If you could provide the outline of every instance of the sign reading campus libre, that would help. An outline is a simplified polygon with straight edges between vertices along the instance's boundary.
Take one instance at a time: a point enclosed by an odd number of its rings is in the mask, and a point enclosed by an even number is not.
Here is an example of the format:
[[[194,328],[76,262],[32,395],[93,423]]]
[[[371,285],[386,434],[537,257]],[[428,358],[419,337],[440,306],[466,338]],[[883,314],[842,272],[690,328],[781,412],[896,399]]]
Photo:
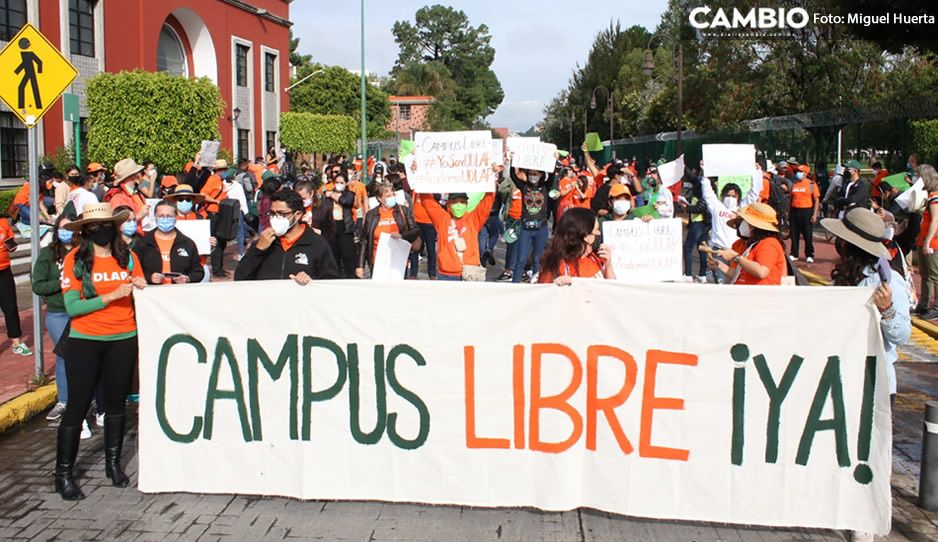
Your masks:
[[[31,24],[27,23],[7,44],[0,52],[0,98],[27,127],[34,127],[78,75],[77,71],[52,43]]]
[[[720,288],[575,279],[573,286],[537,285],[515,290],[496,283],[441,284],[406,280],[394,286],[360,281],[324,281],[301,287],[289,280],[150,288],[134,293],[140,334],[139,487],[140,491],[280,495],[306,499],[370,500],[493,507],[531,507],[553,511],[589,507],[613,513],[663,519],[890,532],[891,429],[887,371],[877,312],[870,304],[872,289],[725,286]],[[791,334],[789,316],[797,307],[801,329],[825,329],[824,333]],[[706,318],[687,317],[687,307],[709,307]],[[245,307],[267,307],[262,315]]]

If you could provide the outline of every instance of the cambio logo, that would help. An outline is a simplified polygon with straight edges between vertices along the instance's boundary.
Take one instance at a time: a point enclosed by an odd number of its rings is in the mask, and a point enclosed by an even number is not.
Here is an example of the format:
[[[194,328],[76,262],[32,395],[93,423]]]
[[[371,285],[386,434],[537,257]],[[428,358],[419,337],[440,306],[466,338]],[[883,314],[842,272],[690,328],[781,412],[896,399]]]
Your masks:
[[[710,20],[706,16],[711,13],[712,8],[705,6],[692,9],[689,17],[692,27],[699,29],[737,29],[741,28],[758,29],[803,28],[809,23],[809,16],[806,10],[802,8],[794,8],[787,10],[783,8],[753,8],[744,13],[734,8],[730,17],[721,7],[716,11]]]

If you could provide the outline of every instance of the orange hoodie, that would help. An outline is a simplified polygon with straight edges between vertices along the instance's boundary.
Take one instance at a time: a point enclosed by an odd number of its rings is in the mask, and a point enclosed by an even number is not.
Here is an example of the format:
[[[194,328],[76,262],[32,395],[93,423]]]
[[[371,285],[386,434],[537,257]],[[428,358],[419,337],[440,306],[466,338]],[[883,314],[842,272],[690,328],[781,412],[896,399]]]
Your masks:
[[[462,276],[463,265],[480,266],[480,254],[478,242],[478,235],[488,218],[494,202],[494,193],[487,193],[478,205],[474,211],[466,213],[462,218],[456,219],[434,199],[433,194],[421,194],[420,200],[427,212],[437,232],[438,238],[438,269],[441,274],[451,276]],[[464,240],[466,247],[461,259],[455,248],[455,241],[457,237]]]

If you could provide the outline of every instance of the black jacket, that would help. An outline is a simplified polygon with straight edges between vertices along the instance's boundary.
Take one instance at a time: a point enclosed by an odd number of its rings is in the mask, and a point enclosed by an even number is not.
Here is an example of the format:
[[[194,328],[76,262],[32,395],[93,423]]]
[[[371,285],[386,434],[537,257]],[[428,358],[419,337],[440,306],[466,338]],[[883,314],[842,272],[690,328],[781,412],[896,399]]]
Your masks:
[[[870,208],[872,186],[868,181],[861,179],[849,190],[849,194],[847,193],[850,182],[845,178],[838,197],[835,203],[835,207],[840,208],[847,208],[855,206],[861,207]]]
[[[340,279],[339,271],[328,242],[322,237],[307,227],[303,234],[288,251],[284,251],[279,239],[275,240],[266,250],[259,250],[255,243],[245,253],[235,271],[235,280],[268,280],[287,279],[291,276],[305,271],[312,279]]]
[[[177,230],[170,254],[170,268],[171,272],[187,275],[190,283],[197,283],[202,281],[205,273],[195,243],[189,238]],[[162,273],[163,265],[162,255],[155,239],[156,229],[147,233],[134,244],[133,249],[139,260],[147,283],[152,284],[151,278],[154,273]]]
[[[373,267],[372,256],[374,252],[374,233],[380,219],[380,206],[370,210],[364,218],[363,237],[362,241],[359,245],[358,262],[357,267],[364,268],[366,262]],[[398,205],[393,208],[393,215],[401,236],[405,240],[412,243],[419,237],[419,230],[416,226],[411,208],[404,206]]]

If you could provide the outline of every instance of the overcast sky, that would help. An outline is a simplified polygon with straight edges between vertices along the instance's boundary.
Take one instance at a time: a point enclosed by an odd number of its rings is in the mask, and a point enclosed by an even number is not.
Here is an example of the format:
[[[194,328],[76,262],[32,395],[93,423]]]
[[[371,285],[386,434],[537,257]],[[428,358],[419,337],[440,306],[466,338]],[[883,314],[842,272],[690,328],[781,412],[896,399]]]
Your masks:
[[[521,133],[543,119],[543,107],[567,85],[576,64],[584,62],[597,32],[608,26],[611,20],[619,20],[624,28],[636,24],[652,29],[656,27],[667,4],[667,0],[647,0],[628,2],[602,0],[590,3],[552,0],[456,0],[438,2],[466,12],[473,26],[488,24],[496,53],[493,67],[505,92],[505,98],[498,110],[488,120],[493,127],[505,127]],[[295,22],[294,33],[300,40],[300,52],[313,55],[314,61],[358,71],[360,64],[360,21],[359,2],[338,2],[322,0],[303,0],[291,3],[291,19]],[[399,50],[390,31],[395,21],[406,19],[412,22],[417,9],[434,2],[426,0],[366,0],[366,71],[387,75],[397,58]]]

